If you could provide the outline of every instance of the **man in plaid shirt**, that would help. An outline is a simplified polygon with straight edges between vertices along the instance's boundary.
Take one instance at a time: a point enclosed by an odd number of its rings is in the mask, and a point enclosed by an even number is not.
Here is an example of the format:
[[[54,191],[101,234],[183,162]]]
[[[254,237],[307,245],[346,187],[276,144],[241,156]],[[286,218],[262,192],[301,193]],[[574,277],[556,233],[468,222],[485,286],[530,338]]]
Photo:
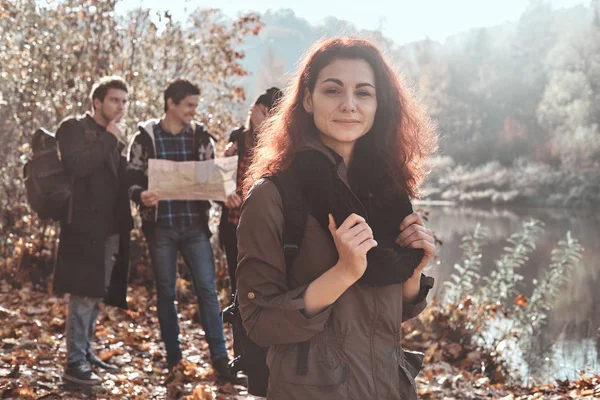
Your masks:
[[[153,158],[179,162],[188,161],[202,161],[213,159],[215,155],[213,139],[200,123],[193,121],[199,100],[200,88],[186,80],[178,79],[170,84],[164,92],[165,114],[162,119],[142,122],[129,147],[127,177],[130,197],[139,207],[143,223],[142,228],[148,244],[157,291],[157,307],[161,333],[166,348],[168,369],[172,370],[183,358],[179,337],[179,326],[176,306],[177,254],[181,253],[193,279],[193,285],[197,295],[201,322],[206,334],[213,366],[218,376],[228,381],[240,383],[239,379],[230,372],[219,302],[215,282],[215,267],[208,222],[209,201],[162,201],[157,194],[148,191],[148,159]]]

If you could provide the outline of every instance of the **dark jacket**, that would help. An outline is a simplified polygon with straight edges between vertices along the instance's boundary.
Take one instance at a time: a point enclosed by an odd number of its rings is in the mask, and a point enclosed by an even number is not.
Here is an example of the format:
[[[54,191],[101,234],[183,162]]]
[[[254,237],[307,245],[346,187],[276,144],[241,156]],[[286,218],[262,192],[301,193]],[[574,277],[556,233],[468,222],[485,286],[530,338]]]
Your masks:
[[[111,305],[128,310],[128,305],[126,299],[130,268],[130,249],[131,239],[130,235],[133,228],[133,219],[131,213],[131,208],[127,185],[125,179],[127,160],[125,154],[125,144],[119,143],[120,158],[119,167],[119,193],[117,209],[117,224],[119,232],[119,248],[115,263],[112,271],[110,283],[104,299],[105,304]]]
[[[126,177],[127,185],[130,199],[139,207],[139,212],[142,220],[144,231],[152,227],[157,219],[157,207],[146,207],[141,201],[140,196],[142,192],[148,189],[148,160],[152,158],[156,158],[156,151],[154,133],[154,126],[161,120],[157,119],[152,119],[138,124],[138,130],[132,139],[129,145],[127,158]],[[198,122],[194,122],[194,137],[196,161],[204,161],[214,159],[215,155],[214,138],[205,130],[203,125]],[[205,217],[202,223],[202,227],[209,236],[210,232],[208,226],[208,211],[210,208],[210,201],[198,201],[205,212]]]
[[[362,399],[385,400],[417,400],[417,394],[414,380],[421,367],[422,355],[403,351],[401,344],[401,322],[418,315],[424,308],[430,280],[423,276],[421,280],[422,292],[412,304],[403,300],[402,284],[374,287],[356,282],[333,304],[315,316],[307,318],[304,313],[304,293],[309,284],[333,266],[339,258],[331,234],[310,214],[300,248],[289,275],[286,270],[282,241],[284,219],[282,201],[276,186],[269,180],[263,180],[253,187],[243,205],[238,230],[238,295],[241,314],[249,337],[259,345],[269,347],[267,361],[270,372],[267,399],[303,400],[307,399],[322,400]],[[299,374],[297,368],[300,343],[309,341],[307,374]],[[327,155],[334,167],[337,163],[323,144],[316,142],[308,146]],[[348,184],[345,166],[342,162],[337,167],[340,177]]]
[[[221,214],[219,226],[219,242],[222,249],[226,240],[224,236],[225,232],[229,229],[235,229],[235,227],[230,227],[228,220],[229,209],[221,202],[218,203],[221,205]],[[244,153],[239,150],[244,150],[245,142],[243,133],[246,127],[242,126],[231,132],[228,143],[237,143],[238,149],[238,156]]]
[[[124,170],[124,163],[119,152],[119,143],[115,137],[94,121],[90,114],[80,118],[68,118],[61,123],[56,135],[62,159],[66,172],[73,177],[72,222],[68,223],[66,217],[61,220],[60,242],[53,284],[54,291],[59,294],[66,293],[90,297],[104,297],[106,293],[105,286],[105,247],[106,239],[109,234],[120,233],[126,240],[133,225],[123,183],[119,178],[119,172]],[[116,270],[128,269],[128,256]],[[126,289],[126,280],[122,286]]]

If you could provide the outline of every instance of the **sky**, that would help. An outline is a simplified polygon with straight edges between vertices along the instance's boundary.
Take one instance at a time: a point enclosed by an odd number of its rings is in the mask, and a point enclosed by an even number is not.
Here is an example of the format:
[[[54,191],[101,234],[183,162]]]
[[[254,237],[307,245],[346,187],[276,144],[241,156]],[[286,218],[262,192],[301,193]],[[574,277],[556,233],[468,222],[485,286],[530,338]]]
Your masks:
[[[263,13],[269,10],[292,9],[296,15],[314,24],[330,16],[353,23],[359,29],[381,29],[384,35],[392,39],[399,44],[423,39],[428,37],[434,40],[443,41],[449,36],[474,28],[498,25],[508,21],[516,21],[528,5],[529,0],[371,0],[364,2],[353,0],[221,0],[169,0],[166,7],[164,0],[124,0],[119,7],[123,9],[135,8],[140,5],[158,10],[168,9],[176,16],[184,16],[186,7],[189,11],[198,8],[219,8],[227,15],[234,17],[243,11],[253,10]],[[579,4],[589,5],[590,0],[550,0],[555,8],[570,7]]]

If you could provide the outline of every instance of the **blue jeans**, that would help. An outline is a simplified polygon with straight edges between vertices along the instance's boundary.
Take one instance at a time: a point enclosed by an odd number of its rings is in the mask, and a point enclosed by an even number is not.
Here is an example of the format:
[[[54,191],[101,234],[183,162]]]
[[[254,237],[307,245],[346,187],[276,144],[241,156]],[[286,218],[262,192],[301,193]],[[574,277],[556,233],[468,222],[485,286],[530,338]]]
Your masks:
[[[195,226],[179,228],[167,228],[156,226],[151,229],[145,229],[157,291],[157,307],[161,333],[167,352],[167,361],[170,366],[177,364],[182,358],[179,334],[180,333],[176,306],[177,252],[181,253],[191,275],[198,302],[201,322],[209,348],[212,360],[227,356],[223,325],[215,282],[215,267],[212,247],[208,237],[202,228]]]
[[[86,355],[91,352],[91,342],[93,338],[96,322],[100,309],[100,304],[102,298],[69,295],[68,312],[66,323],[66,333],[67,365],[82,363],[86,363]],[[113,267],[115,262],[115,258],[119,250],[119,234],[108,236],[106,241],[105,252],[105,288],[108,288]]]

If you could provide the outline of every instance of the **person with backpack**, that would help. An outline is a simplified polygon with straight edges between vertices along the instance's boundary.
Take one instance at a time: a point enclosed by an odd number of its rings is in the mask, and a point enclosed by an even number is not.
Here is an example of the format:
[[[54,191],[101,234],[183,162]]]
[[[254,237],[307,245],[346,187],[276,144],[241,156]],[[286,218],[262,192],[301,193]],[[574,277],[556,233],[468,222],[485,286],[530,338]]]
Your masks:
[[[84,385],[93,385],[101,383],[100,378],[92,372],[91,365],[112,372],[118,372],[118,367],[104,362],[93,353],[91,343],[102,299],[107,296],[113,270],[117,259],[128,265],[128,256],[124,257],[126,246],[133,223],[123,179],[124,166],[120,153],[124,146],[121,141],[122,133],[117,124],[124,115],[128,91],[126,83],[119,77],[104,77],[94,84],[90,96],[93,111],[80,118],[68,118],[62,121],[56,133],[56,137],[65,174],[72,180],[71,197],[60,218],[60,239],[53,281],[53,289],[56,294],[70,293],[66,321],[66,335],[67,364],[63,377],[67,381]],[[117,274],[126,281],[119,284],[126,291],[127,271],[125,275]],[[124,299],[125,292],[120,297]]]
[[[435,254],[435,241],[432,233],[412,209],[410,199],[416,197],[418,185],[426,174],[425,163],[436,147],[437,136],[435,127],[374,44],[366,40],[348,37],[336,37],[319,42],[308,52],[276,112],[262,125],[244,186],[246,197],[242,206],[238,230],[237,294],[242,321],[249,338],[259,347],[265,348],[269,378],[265,390],[267,399],[417,399],[415,378],[421,367],[423,354],[404,351],[401,346],[401,323],[419,314],[426,305],[426,297],[434,280],[421,273]]]
[[[147,240],[157,292],[157,308],[161,334],[167,353],[167,366],[170,372],[182,361],[182,351],[179,336],[179,328],[176,304],[177,256],[180,252],[191,274],[198,302],[200,318],[208,344],[213,367],[218,376],[227,381],[238,383],[238,378],[230,373],[228,366],[229,361],[215,280],[215,264],[210,238],[211,234],[208,224],[209,201],[191,200],[161,200],[157,194],[148,190],[148,171],[149,159],[161,159],[179,162],[190,161],[204,161],[214,159],[215,155],[213,139],[201,123],[194,121],[200,93],[199,87],[186,79],[176,79],[168,85],[164,92],[164,116],[160,119],[152,119],[138,124],[138,129],[129,146],[127,171],[130,199],[138,205],[142,221],[142,229]]]
[[[236,232],[239,219],[240,207],[242,203],[242,184],[247,170],[250,164],[258,127],[262,124],[283,94],[279,88],[271,87],[258,97],[251,109],[245,125],[231,132],[224,154],[227,157],[238,155],[238,165],[236,179],[236,192],[229,196],[224,205],[219,226],[219,235],[220,243],[225,249],[230,279],[231,293],[235,295],[236,287],[235,271],[237,267],[237,237]]]
[[[258,128],[267,117],[282,95],[281,90],[275,87],[271,87],[259,96],[251,108],[245,125],[235,130],[230,134],[229,141],[224,154],[227,157],[238,155],[238,164],[236,178],[236,192],[229,196],[222,209],[219,227],[219,240],[221,247],[225,250],[230,280],[231,294],[233,304],[237,285],[235,275],[235,271],[237,267],[237,225],[239,221],[239,214],[242,201],[242,184],[247,170],[250,164],[253,149]],[[233,372],[245,370],[241,357],[241,340],[240,335],[245,335],[244,328],[232,323],[233,337],[233,346],[235,358],[231,366]],[[224,320],[228,314],[224,309]]]

